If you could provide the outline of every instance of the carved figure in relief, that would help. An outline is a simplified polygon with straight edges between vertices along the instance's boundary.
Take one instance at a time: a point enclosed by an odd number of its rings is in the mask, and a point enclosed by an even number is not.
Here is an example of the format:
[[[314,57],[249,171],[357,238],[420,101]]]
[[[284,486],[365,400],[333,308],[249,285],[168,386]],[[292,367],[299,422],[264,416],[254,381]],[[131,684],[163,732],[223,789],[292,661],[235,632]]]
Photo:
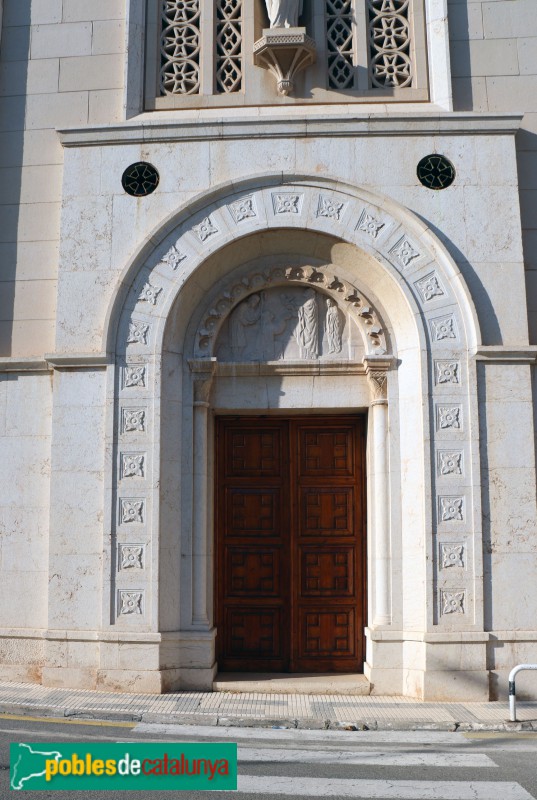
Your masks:
[[[298,309],[298,322],[294,332],[295,337],[300,348],[301,357],[310,359],[318,357],[318,310],[315,290],[311,289],[306,289],[304,295],[306,299]]]
[[[326,331],[328,342],[328,353],[340,353],[342,348],[341,329],[341,320],[338,307],[334,300],[327,298],[326,303],[327,307],[325,325],[326,323]]]
[[[344,333],[346,329],[347,317],[338,304],[336,299],[318,291],[312,286],[302,287],[294,286],[288,287],[278,286],[271,290],[254,292],[238,303],[233,309],[219,335],[216,351],[219,360],[232,362],[266,361],[329,358],[341,358],[344,350]],[[349,330],[349,347],[360,349],[356,334]]]
[[[252,294],[242,303],[238,307],[231,318],[230,330],[231,338],[231,346],[234,360],[240,360],[248,343],[247,329],[255,325],[260,320],[262,311],[261,304],[261,298],[259,294]]]
[[[278,341],[277,337],[284,333],[291,315],[290,310],[278,309],[277,313],[267,307],[262,316],[262,329],[263,357],[269,360],[279,360],[284,358],[284,351],[285,343]]]
[[[297,26],[299,17],[302,13],[303,9],[303,0],[265,0],[271,28],[279,28],[283,27],[288,28]]]

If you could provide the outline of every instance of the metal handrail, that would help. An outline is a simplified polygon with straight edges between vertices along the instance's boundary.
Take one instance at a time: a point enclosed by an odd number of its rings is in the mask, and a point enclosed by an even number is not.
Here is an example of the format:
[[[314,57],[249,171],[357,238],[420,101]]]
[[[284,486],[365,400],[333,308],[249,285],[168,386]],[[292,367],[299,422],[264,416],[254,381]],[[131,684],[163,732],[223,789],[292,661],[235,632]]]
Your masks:
[[[516,696],[515,677],[520,671],[529,670],[537,670],[537,664],[520,664],[513,668],[509,674],[509,700],[510,722],[516,722]]]

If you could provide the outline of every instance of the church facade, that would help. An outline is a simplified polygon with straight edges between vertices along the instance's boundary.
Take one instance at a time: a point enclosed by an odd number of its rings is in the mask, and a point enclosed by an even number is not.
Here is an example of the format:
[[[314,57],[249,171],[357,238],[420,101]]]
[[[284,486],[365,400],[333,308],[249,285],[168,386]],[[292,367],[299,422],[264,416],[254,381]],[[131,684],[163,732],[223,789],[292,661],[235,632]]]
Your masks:
[[[271,0],[93,0],[3,0],[0,54],[2,180],[0,418],[3,457],[0,502],[0,679],[60,686],[157,693],[174,689],[211,689],[217,672],[364,674],[371,692],[431,699],[484,700],[505,694],[507,673],[516,663],[537,661],[537,504],[535,446],[537,108],[537,23],[528,0]]]

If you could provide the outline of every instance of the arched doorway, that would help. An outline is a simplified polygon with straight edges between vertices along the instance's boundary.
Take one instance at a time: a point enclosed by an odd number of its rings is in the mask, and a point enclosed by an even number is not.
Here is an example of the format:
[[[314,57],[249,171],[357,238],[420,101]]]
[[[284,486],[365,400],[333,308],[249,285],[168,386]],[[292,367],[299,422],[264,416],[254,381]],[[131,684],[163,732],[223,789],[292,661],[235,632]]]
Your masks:
[[[368,414],[367,489],[367,618],[362,632],[367,636],[366,675],[382,690],[421,694],[424,683],[423,637],[442,631],[454,636],[479,624],[479,548],[480,524],[478,478],[473,467],[477,436],[472,416],[476,398],[467,378],[469,343],[477,340],[475,317],[467,291],[440,245],[412,215],[367,193],[308,181],[283,187],[276,182],[262,181],[226,195],[181,221],[148,258],[134,280],[118,326],[116,416],[120,427],[127,411],[145,411],[146,428],[137,440],[118,427],[114,489],[120,502],[135,492],[146,500],[144,573],[112,574],[111,615],[116,628],[158,630],[163,640],[161,666],[182,687],[210,687],[216,668],[214,610],[214,419],[220,415],[296,417],[305,414]],[[283,288],[313,289],[345,311],[358,333],[344,358],[308,357],[307,342],[273,329],[272,353],[249,359],[236,351],[249,345],[231,332],[233,314],[250,296]],[[442,501],[462,499],[466,522],[452,533],[441,526]],[[442,553],[455,546],[464,548],[463,568],[443,570]],[[128,590],[141,612],[135,616],[122,613],[121,597]],[[282,204],[273,202],[275,194],[296,194],[297,203]]]

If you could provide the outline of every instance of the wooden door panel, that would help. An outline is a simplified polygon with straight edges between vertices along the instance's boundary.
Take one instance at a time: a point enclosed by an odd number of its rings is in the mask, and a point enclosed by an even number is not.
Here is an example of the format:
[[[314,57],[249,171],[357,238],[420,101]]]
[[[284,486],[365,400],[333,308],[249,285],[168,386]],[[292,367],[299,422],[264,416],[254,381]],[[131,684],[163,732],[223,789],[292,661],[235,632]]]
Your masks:
[[[225,582],[228,598],[238,597],[261,598],[271,597],[279,598],[282,592],[280,554],[277,550],[246,549],[242,546],[235,547],[231,546],[226,551]]]
[[[225,461],[226,477],[244,477],[248,478],[267,477],[277,478],[281,476],[282,464],[282,430],[277,428],[257,428],[249,426],[241,430],[234,428],[226,430],[226,457]]]
[[[246,657],[252,660],[265,658],[269,660],[281,659],[283,654],[281,636],[282,627],[281,608],[237,608],[229,607],[226,612],[224,624],[227,643],[226,654],[230,660],[235,659],[242,661]]]
[[[281,522],[281,493],[279,488],[271,488],[259,489],[247,487],[231,487],[226,489],[225,505],[226,509],[226,522],[225,533],[226,539],[236,536],[249,536],[262,537],[280,536],[282,527]]]
[[[300,592],[302,598],[327,596],[332,597],[354,597],[355,587],[355,557],[354,548],[340,546],[326,549],[301,548],[300,569]]]
[[[298,467],[292,477],[292,497],[296,497],[294,525],[293,615],[294,623],[291,666],[294,671],[352,671],[361,669],[363,662],[363,612],[364,602],[363,559],[364,523],[362,510],[363,474],[362,466],[363,450],[362,423],[360,419],[327,418],[321,421],[299,420],[294,423],[298,448]]]
[[[329,611],[324,608],[299,609],[299,627],[301,634],[301,648],[304,659],[327,659],[334,662],[339,658],[343,657],[347,659],[352,658],[356,655],[355,616],[355,608],[334,608]]]
[[[354,487],[348,486],[334,488],[308,487],[299,488],[301,511],[298,523],[299,536],[304,537],[333,535],[348,537],[353,537],[355,532],[354,519]]]
[[[334,477],[352,477],[354,473],[354,459],[353,430],[352,426],[328,430],[322,428],[312,429],[309,424],[299,430],[299,477],[314,477],[320,475]]]
[[[218,660],[220,669],[244,671],[286,671],[289,666],[289,643],[287,634],[282,632],[284,608],[288,608],[290,580],[288,559],[290,522],[286,510],[289,504],[288,469],[288,424],[284,420],[232,419],[221,418],[217,423],[217,501],[216,505],[217,545],[216,593],[217,597]]]
[[[362,669],[365,595],[364,560],[365,524],[363,506],[364,481],[363,466],[365,448],[363,421],[361,417],[248,418],[217,419],[217,481],[216,524],[217,530],[216,607],[218,660],[220,670],[255,671],[358,671]]]

